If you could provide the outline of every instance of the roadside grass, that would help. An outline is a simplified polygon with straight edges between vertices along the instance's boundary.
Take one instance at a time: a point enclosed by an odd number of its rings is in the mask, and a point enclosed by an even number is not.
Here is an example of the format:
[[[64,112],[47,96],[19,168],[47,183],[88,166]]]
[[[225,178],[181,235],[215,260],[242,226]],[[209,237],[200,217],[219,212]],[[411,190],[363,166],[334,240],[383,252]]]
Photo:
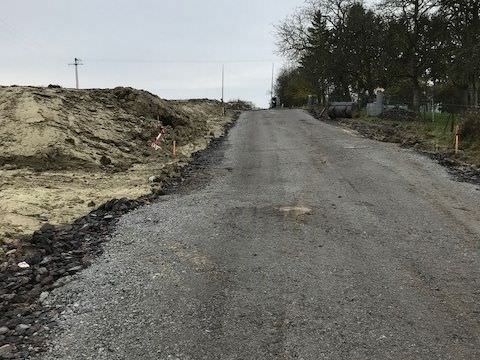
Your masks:
[[[436,113],[433,118],[431,113],[425,113],[418,116],[417,120],[413,121],[406,121],[387,119],[376,117],[370,117],[363,114],[358,118],[354,119],[355,122],[361,122],[374,125],[380,128],[394,129],[397,136],[399,134],[406,139],[410,139],[414,138],[418,141],[416,147],[422,150],[440,152],[453,154],[455,133],[457,124],[461,128],[464,121],[460,115],[455,115],[447,113]],[[480,138],[476,137],[472,137],[465,139],[460,138],[460,152],[456,158],[476,166],[480,166]]]

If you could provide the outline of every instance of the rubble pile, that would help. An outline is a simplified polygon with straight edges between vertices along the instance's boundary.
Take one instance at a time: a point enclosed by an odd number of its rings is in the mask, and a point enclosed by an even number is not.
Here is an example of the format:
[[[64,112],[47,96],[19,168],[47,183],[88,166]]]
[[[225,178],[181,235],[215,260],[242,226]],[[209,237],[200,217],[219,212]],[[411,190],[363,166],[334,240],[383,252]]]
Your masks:
[[[396,107],[384,110],[380,117],[383,119],[393,120],[398,121],[415,121],[417,118],[416,113],[413,111]]]

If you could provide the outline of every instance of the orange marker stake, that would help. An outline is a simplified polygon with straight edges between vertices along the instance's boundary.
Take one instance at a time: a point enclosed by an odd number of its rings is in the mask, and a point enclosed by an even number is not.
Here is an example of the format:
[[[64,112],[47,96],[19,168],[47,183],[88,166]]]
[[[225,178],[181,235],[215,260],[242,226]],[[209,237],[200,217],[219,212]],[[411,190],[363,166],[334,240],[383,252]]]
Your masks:
[[[457,156],[459,149],[459,142],[460,130],[458,125],[456,126],[455,141],[455,153]]]

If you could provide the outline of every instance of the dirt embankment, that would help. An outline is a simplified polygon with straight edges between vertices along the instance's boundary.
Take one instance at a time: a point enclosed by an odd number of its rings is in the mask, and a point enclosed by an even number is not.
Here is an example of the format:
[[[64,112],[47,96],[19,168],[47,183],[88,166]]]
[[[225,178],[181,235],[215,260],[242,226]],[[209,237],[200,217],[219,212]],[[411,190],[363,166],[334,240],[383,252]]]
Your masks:
[[[55,88],[0,87],[0,117],[1,121],[0,144],[0,164],[10,169],[27,167],[37,171],[78,169],[87,170],[96,170],[102,168],[117,170],[126,170],[134,164],[147,162],[154,153],[146,146],[162,125],[171,127],[182,141],[190,141],[205,133],[207,127],[205,113],[198,117],[185,106],[179,106],[161,99],[147,92],[126,88],[118,88],[111,90],[70,90]]]
[[[77,90],[52,87],[47,88],[25,87],[0,87],[0,193],[2,200],[0,204],[0,242],[12,248],[18,235],[31,233],[45,223],[63,224],[87,213],[97,206],[113,198],[135,198],[161,188],[163,179],[172,175],[189,161],[191,154],[206,147],[211,139],[220,136],[226,123],[231,122],[231,114],[223,117],[221,102],[211,100],[167,101],[145,91],[128,88]],[[158,135],[162,127],[166,130],[156,151],[150,144]],[[176,141],[176,158],[172,156],[173,139]]]

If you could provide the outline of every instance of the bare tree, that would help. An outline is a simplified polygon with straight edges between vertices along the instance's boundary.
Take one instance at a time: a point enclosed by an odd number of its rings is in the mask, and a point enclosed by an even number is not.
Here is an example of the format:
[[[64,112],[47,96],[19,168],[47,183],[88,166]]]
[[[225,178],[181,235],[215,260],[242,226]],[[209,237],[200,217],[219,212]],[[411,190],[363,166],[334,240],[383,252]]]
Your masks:
[[[352,4],[362,2],[354,0],[306,0],[304,6],[296,9],[294,12],[275,27],[277,38],[277,50],[279,54],[297,63],[306,52],[308,45],[308,30],[316,14],[320,11],[330,28],[336,28],[343,25],[349,8]]]
[[[275,26],[277,40],[276,44],[278,49],[278,53],[295,62],[299,61],[307,49],[308,43],[308,29],[313,17],[308,8],[297,8],[295,12],[282,21],[281,23]]]

